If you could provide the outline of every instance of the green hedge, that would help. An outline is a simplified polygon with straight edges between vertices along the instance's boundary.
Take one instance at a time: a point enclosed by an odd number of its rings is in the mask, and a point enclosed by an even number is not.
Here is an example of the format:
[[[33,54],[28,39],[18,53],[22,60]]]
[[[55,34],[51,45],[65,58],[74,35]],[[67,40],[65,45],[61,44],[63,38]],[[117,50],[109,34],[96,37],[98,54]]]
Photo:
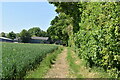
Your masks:
[[[79,49],[79,56],[84,59],[88,61],[90,67],[94,66],[98,66],[103,67],[106,71],[111,73],[110,75],[114,77],[119,77],[120,75],[120,2],[86,2],[88,3],[83,2],[82,5],[83,5],[81,17],[81,22],[79,22],[80,30],[76,33],[74,35],[75,46]]]

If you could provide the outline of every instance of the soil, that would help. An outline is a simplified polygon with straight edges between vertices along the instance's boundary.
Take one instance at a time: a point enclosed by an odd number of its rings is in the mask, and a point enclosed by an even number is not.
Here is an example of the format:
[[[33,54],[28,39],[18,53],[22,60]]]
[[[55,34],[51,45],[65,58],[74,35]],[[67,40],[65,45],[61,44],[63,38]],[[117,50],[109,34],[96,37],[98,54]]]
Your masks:
[[[59,54],[54,65],[52,65],[52,68],[46,73],[45,78],[67,78],[68,74],[69,76],[69,72],[68,68],[69,70],[68,66],[66,56],[67,58],[67,49],[66,48],[62,51],[63,52]]]

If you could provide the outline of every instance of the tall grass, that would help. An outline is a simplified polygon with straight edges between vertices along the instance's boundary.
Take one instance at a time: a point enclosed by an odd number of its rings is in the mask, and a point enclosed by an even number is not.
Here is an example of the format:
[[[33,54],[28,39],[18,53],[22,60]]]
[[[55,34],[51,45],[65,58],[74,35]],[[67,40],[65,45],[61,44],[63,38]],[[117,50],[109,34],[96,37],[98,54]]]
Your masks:
[[[47,54],[53,52],[56,48],[57,50],[58,46],[54,45],[36,44],[25,44],[21,43],[23,44],[15,43],[2,43],[2,66],[3,70],[2,75],[3,78],[19,78],[23,77],[26,73],[27,70],[32,69],[37,65],[35,64],[37,64],[43,60]]]
[[[39,66],[38,64],[38,66],[35,70],[29,71],[25,77],[26,78],[44,78],[44,77],[47,72],[51,67],[52,63],[53,65],[56,60],[58,54],[60,54],[63,49],[63,47],[59,47],[59,48],[50,54],[48,54],[40,64]]]

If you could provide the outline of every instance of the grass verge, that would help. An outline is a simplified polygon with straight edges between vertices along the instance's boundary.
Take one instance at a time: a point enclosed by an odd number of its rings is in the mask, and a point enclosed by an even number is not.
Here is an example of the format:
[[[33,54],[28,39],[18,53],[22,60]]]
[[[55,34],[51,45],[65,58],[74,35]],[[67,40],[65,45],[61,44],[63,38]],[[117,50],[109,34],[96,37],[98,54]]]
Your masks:
[[[79,58],[77,54],[74,52],[72,48],[68,47],[68,52],[67,59],[69,64],[70,76],[68,77],[75,78],[111,78],[111,76],[108,76],[110,75],[101,68],[96,67],[90,68],[87,66],[86,67],[87,62],[84,60]]]
[[[63,48],[61,45],[59,48],[52,53],[48,54],[43,60],[40,64],[41,65],[37,65],[39,66],[35,69],[26,73],[28,74],[24,77],[27,78],[44,78],[44,76],[46,73],[51,67],[51,65],[55,63],[57,55],[60,53],[62,53],[60,52],[64,49]]]
[[[74,78],[83,78],[83,77],[80,73],[79,75],[80,70],[79,72],[80,65],[78,65],[75,63],[76,59],[73,55],[72,57],[72,52],[71,48],[68,47],[67,59],[68,61],[70,73],[68,74],[71,74],[67,77]]]

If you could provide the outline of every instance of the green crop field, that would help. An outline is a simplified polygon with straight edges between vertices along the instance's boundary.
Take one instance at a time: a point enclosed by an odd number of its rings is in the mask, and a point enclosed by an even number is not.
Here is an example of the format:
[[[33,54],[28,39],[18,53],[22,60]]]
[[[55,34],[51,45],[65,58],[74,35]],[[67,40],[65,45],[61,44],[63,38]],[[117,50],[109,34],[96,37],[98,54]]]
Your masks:
[[[25,75],[26,71],[33,68],[34,67],[36,67],[34,66],[43,60],[43,59],[46,55],[47,54],[52,52],[59,47],[55,45],[39,44],[26,44],[20,43],[22,44],[18,43],[2,43],[2,72],[3,70],[2,77],[4,78],[8,78],[23,77]]]

